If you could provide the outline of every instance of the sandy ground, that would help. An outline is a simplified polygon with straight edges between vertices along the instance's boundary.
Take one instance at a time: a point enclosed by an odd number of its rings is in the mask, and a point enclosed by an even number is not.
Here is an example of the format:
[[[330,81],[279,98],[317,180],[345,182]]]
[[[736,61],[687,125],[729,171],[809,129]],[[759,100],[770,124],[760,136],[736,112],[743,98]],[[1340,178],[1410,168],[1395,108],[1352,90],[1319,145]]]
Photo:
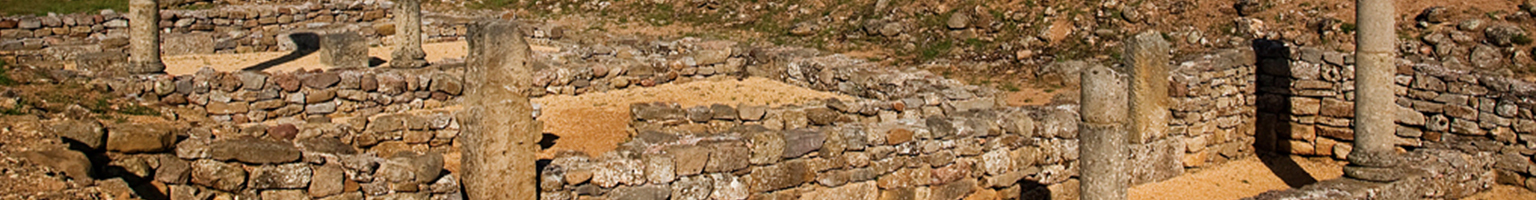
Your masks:
[[[1527,200],[1536,199],[1536,193],[1524,188],[1508,185],[1495,185],[1494,187],[1488,190],[1463,199],[1464,200]]]
[[[677,84],[666,84],[648,88],[634,88],[596,93],[584,94],[577,96],[565,95],[537,98],[532,101],[542,106],[540,121],[544,122],[544,132],[553,134],[559,137],[553,146],[540,153],[540,158],[551,158],[555,152],[567,150],[577,150],[595,156],[615,148],[632,134],[628,127],[632,119],[628,106],[634,103],[657,102],[676,102],[685,108],[693,106],[720,104],[735,106],[739,104],[777,106],[830,98],[853,99],[853,97],[808,89],[762,78],[749,78],[744,80],[701,81]]]
[[[1232,161],[1216,167],[1184,175],[1160,182],[1135,186],[1129,189],[1129,200],[1173,200],[1196,199],[1238,199],[1255,195],[1266,191],[1291,188],[1279,174],[1285,174],[1286,178],[1295,182],[1309,184],[1316,181],[1337,178],[1342,175],[1341,167],[1346,163],[1326,158],[1307,158],[1296,156],[1289,157],[1295,164],[1275,164],[1275,171],[1261,159],[1254,157]],[[1296,168],[1287,166],[1299,166],[1307,175],[1295,171]]]
[[[255,53],[229,54],[210,54],[167,56],[162,59],[167,66],[166,73],[174,75],[192,74],[204,67],[209,67],[219,71],[236,71],[284,56],[290,52],[259,52]],[[423,44],[423,48],[427,53],[427,60],[432,63],[446,59],[463,59],[467,54],[467,42],[461,41],[434,43]],[[319,69],[328,68],[319,63],[318,53],[313,53],[299,59],[272,67],[263,71],[271,72]],[[393,46],[383,46],[369,48],[369,55],[386,61],[390,60]],[[532,49],[538,52],[552,52],[560,50],[555,47],[533,45]]]

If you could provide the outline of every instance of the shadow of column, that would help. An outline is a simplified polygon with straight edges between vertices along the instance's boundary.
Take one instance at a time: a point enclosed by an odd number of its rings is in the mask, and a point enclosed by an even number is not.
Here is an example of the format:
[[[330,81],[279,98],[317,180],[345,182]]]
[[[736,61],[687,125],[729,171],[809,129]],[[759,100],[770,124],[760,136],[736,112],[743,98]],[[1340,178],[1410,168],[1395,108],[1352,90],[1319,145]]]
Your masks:
[[[1282,41],[1259,39],[1251,41],[1256,57],[1258,95],[1256,123],[1254,148],[1258,157],[1267,168],[1289,186],[1293,188],[1298,188],[1318,181],[1313,177],[1291,158],[1292,148],[1291,143],[1292,131],[1298,128],[1311,128],[1309,127],[1292,127],[1291,118],[1296,117],[1292,115],[1291,88],[1292,81],[1291,70],[1291,49]]]
[[[295,43],[297,49],[289,54],[248,67],[241,69],[245,71],[260,71],[279,65],[293,61],[314,53],[319,50],[319,37],[316,33],[303,32],[298,33],[293,33],[289,35],[290,39]]]

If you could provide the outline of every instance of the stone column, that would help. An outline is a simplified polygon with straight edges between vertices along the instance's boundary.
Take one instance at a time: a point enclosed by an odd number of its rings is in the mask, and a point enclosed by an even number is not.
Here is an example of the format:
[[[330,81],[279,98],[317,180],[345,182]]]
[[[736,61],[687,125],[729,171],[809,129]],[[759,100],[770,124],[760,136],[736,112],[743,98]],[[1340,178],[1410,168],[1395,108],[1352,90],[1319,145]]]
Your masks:
[[[532,68],[527,64],[531,50],[517,29],[518,25],[508,22],[477,22],[468,34],[470,54],[466,71],[466,102],[470,107],[461,113],[459,120],[466,128],[463,137],[462,177],[466,196],[470,199],[533,200],[537,197],[535,156],[541,135],[541,124],[533,119],[531,104],[524,90],[532,86]]]
[[[1354,121],[1355,142],[1353,150],[1348,154],[1349,165],[1344,168],[1345,175],[1357,179],[1373,181],[1393,181],[1402,177],[1393,169],[1399,162],[1395,147],[1395,112],[1394,74],[1396,70],[1394,53],[1397,37],[1395,33],[1394,10],[1392,0],[1356,0],[1359,29],[1356,36],[1357,43],[1355,79],[1355,117]]]
[[[396,33],[394,36],[394,42],[395,48],[392,54],[392,58],[389,62],[391,67],[400,68],[415,68],[425,66],[427,63],[425,59],[426,54],[422,48],[421,32],[421,21],[420,0],[395,0],[394,21],[396,25]]]
[[[1146,143],[1161,137],[1165,136],[1170,113],[1168,106],[1169,97],[1168,93],[1169,61],[1171,56],[1169,53],[1170,45],[1157,31],[1148,31],[1137,35],[1126,43],[1125,56],[1123,61],[1130,76],[1130,82],[1131,135],[1132,143],[1141,144]]]
[[[1081,119],[1079,133],[1081,177],[1080,192],[1082,200],[1122,200],[1127,198],[1127,186],[1130,180],[1130,175],[1125,166],[1128,161],[1129,148],[1126,125],[1130,114],[1127,103],[1127,86],[1121,74],[1108,67],[1094,66],[1081,71]]]
[[[158,0],[131,0],[129,3],[130,11],[128,16],[130,24],[130,52],[128,72],[138,74],[163,73],[165,68],[160,56],[160,39],[158,29],[159,20],[158,5]]]

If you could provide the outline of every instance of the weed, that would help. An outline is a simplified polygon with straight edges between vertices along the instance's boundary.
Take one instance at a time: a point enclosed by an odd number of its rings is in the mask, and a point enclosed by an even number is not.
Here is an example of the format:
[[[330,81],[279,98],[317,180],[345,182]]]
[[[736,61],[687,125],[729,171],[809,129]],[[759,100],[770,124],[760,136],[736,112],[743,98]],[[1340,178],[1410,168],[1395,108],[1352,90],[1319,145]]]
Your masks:
[[[157,116],[162,114],[159,111],[151,107],[143,106],[135,104],[130,104],[122,107],[122,108],[116,111],[119,113],[131,115],[152,116]]]
[[[72,13],[93,12],[105,9],[112,9],[122,13],[127,11],[128,0],[73,0],[61,1],[39,0],[0,0],[0,13],[7,15],[43,15],[49,13],[67,14]]]
[[[1513,42],[1520,45],[1527,45],[1532,43],[1533,41],[1534,40],[1527,35],[1522,35],[1524,34],[1520,35],[1515,35],[1512,39]]]
[[[948,52],[953,46],[952,42],[948,40],[941,40],[934,44],[926,45],[921,51],[921,60],[931,60],[939,56]]]
[[[1344,23],[1340,25],[1340,29],[1346,33],[1352,33],[1356,31],[1358,27],[1357,26],[1356,24],[1352,23]]]
[[[0,86],[13,86],[18,84],[18,82],[11,78],[9,74],[9,69],[4,61],[0,61]]]

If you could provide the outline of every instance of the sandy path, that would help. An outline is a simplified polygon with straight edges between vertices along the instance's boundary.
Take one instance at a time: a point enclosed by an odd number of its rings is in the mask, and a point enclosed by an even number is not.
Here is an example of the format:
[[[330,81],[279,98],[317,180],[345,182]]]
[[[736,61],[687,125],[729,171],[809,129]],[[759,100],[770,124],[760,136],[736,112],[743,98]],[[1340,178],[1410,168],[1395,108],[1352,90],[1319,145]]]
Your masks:
[[[1136,200],[1173,200],[1196,199],[1238,199],[1255,195],[1266,191],[1291,188],[1256,156],[1244,159],[1232,161],[1216,167],[1193,173],[1188,173],[1165,181],[1135,186],[1129,189],[1129,199]],[[1341,168],[1346,163],[1326,158],[1306,158],[1292,155],[1291,159],[1315,180],[1326,180],[1340,177],[1342,173]],[[1292,179],[1305,179],[1298,176]]]
[[[543,106],[539,120],[545,123],[544,132],[553,134],[560,137],[551,148],[540,153],[540,158],[551,158],[555,152],[567,150],[581,151],[593,156],[612,150],[630,137],[629,123],[632,121],[629,106],[634,103],[657,102],[675,102],[686,108],[693,106],[719,104],[735,106],[739,104],[779,106],[829,98],[854,99],[848,96],[812,90],[762,78],[749,78],[744,80],[702,81],[677,84],[666,84],[648,88],[633,88],[596,93],[584,94],[577,96],[565,95],[537,98],[532,101]]]
[[[290,52],[259,52],[255,53],[227,54],[210,54],[165,56],[162,61],[167,65],[166,73],[174,75],[192,74],[204,67],[209,67],[219,71],[235,71],[256,65],[263,62],[284,56]],[[467,54],[467,42],[461,41],[434,43],[423,44],[423,48],[426,52],[428,62],[435,62],[450,58],[463,59]],[[320,64],[316,52],[299,59],[263,70],[269,72],[292,71],[299,69],[309,70],[314,69],[323,69],[328,67]],[[369,47],[369,55],[386,61],[391,59],[392,46]],[[560,51],[555,47],[532,45],[532,49],[537,53],[544,53]]]

